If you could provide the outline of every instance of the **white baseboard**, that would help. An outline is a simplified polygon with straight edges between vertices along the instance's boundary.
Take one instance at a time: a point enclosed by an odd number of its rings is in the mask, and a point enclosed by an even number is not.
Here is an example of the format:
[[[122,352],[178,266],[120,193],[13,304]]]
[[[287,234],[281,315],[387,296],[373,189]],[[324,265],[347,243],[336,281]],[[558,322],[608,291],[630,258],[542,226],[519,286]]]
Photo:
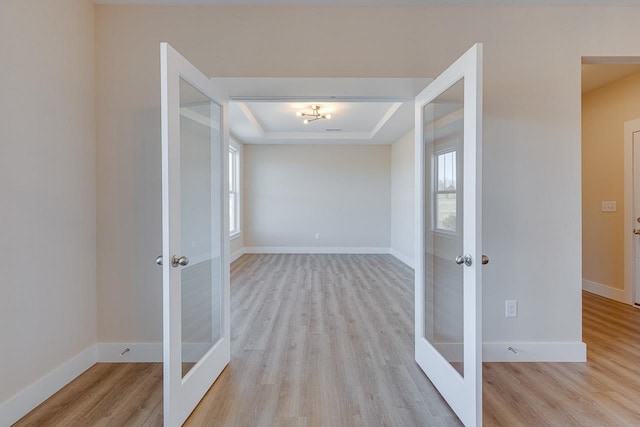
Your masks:
[[[240,248],[240,249],[232,254],[231,254],[230,258],[230,262],[232,263],[238,259],[244,254],[245,254],[245,248]]]
[[[163,362],[163,346],[162,342],[155,342],[151,343],[98,343],[97,358],[98,362],[109,363],[134,363],[159,362]]]
[[[97,362],[162,362],[162,342],[155,343],[102,343],[93,345],[0,405],[0,425],[11,425],[17,421],[92,366]],[[586,362],[586,345],[581,342],[496,342],[483,344],[483,362]],[[199,348],[202,344],[193,344]],[[510,346],[516,352],[509,350]]]
[[[18,393],[0,405],[0,426],[8,426],[13,424],[77,377],[96,363],[97,359],[96,345],[92,345],[68,361],[54,369],[46,375]]]
[[[392,248],[390,250],[389,248],[389,253],[403,263],[413,269],[415,268],[414,265],[414,260],[411,258],[403,254]]]
[[[627,304],[631,302],[627,300],[625,291],[621,289],[614,288],[607,285],[602,284],[584,279],[583,278],[582,285],[583,290],[593,293],[600,296],[618,301]]]
[[[485,342],[483,345],[483,362],[586,362],[586,345],[581,342]],[[448,360],[452,362],[459,362],[463,361],[463,345],[460,343],[438,343],[433,346]],[[514,351],[508,349],[511,347]]]
[[[483,345],[483,362],[586,362],[586,345],[582,342],[492,342],[485,342]],[[513,348],[516,352],[509,350],[509,347]]]
[[[163,361],[163,342],[141,343],[130,343],[98,343],[97,361],[101,363],[157,363]],[[189,362],[197,362],[211,347],[211,343],[189,343],[184,345],[184,361]]]
[[[245,247],[244,249],[245,253],[256,254],[389,254],[389,248],[375,247]]]

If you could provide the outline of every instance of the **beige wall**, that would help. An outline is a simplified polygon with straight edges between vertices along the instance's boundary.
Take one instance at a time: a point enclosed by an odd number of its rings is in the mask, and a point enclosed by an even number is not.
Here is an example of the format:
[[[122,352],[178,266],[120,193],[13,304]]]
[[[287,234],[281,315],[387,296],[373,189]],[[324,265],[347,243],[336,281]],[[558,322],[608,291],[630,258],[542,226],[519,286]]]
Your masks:
[[[245,160],[245,243],[247,247],[329,247],[388,248],[390,243],[389,231],[390,211],[390,145],[245,145]],[[315,233],[320,233],[320,240],[315,239]]]
[[[589,281],[619,289],[624,289],[624,136],[624,122],[640,118],[640,72],[605,86],[583,94],[582,109],[582,162],[583,174],[582,178],[583,238],[583,278]],[[601,211],[601,201],[617,201],[617,212],[611,213]]]
[[[392,253],[412,266],[414,261],[415,195],[415,133],[413,129],[393,143],[391,151],[391,214],[390,237]]]
[[[94,7],[89,0],[3,0],[0,4],[0,143],[2,147],[0,157],[0,257],[4,264],[0,274],[0,404],[96,342],[96,241],[95,208],[96,203],[94,100]]]
[[[168,41],[207,74],[216,76],[385,77],[434,77],[477,40],[485,43],[484,160],[483,203],[485,252],[492,260],[484,270],[484,341],[577,341],[581,339],[581,309],[582,249],[581,216],[580,66],[582,55],[640,55],[640,8],[526,8],[455,7],[425,8],[203,8],[97,6],[98,232],[99,339],[107,341],[159,341],[161,337],[161,274],[152,261],[161,250],[160,227],[159,41]],[[519,317],[511,320],[504,317],[504,299],[519,300]],[[322,33],[322,42],[309,51],[307,37],[310,28]]]

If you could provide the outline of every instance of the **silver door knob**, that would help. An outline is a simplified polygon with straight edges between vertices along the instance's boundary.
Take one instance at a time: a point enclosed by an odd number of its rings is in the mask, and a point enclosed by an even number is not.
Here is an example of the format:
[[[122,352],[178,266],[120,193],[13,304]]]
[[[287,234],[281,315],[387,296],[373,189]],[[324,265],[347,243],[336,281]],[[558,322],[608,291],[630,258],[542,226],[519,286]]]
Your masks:
[[[485,265],[489,263],[489,257],[485,255],[482,255],[482,265]]]
[[[183,266],[187,266],[189,263],[189,258],[185,256],[181,256],[179,257],[175,254],[172,258],[172,266],[174,267]]]
[[[159,256],[155,259],[155,263],[158,265],[162,266],[163,264],[163,256],[161,255]]]
[[[463,256],[461,255],[456,256],[455,260],[456,264],[460,265],[464,264],[467,266],[471,266],[472,264],[472,259],[471,255],[468,254]]]

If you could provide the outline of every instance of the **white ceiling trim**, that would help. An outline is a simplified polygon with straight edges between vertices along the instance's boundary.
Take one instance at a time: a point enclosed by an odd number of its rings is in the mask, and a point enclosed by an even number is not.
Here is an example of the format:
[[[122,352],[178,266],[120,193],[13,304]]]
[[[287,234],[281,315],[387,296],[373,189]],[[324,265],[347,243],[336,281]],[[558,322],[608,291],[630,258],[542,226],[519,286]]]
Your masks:
[[[263,138],[268,138],[267,133],[264,129],[248,106],[243,102],[238,102],[239,107],[243,113],[256,129]]]
[[[373,130],[371,131],[371,135],[368,139],[372,139],[388,121],[399,108],[401,107],[402,103],[398,102],[392,104],[388,111],[386,112]]]
[[[282,78],[211,77],[212,83],[228,96],[237,115],[236,127],[232,124],[230,131],[242,142],[248,144],[360,144],[388,145],[406,133],[414,124],[414,98],[434,79],[428,78]],[[245,102],[252,112],[252,103],[269,102],[283,102],[306,103],[310,100],[319,103],[342,103],[383,102],[387,104],[370,122],[367,128],[353,129],[351,137],[347,137],[347,131],[335,132],[329,131],[321,133],[322,137],[318,139],[298,138],[290,133],[285,137],[273,133],[271,138],[266,138],[267,122],[262,123],[262,119],[256,109],[253,122],[238,105]],[[399,102],[400,106],[372,139],[370,131],[376,127],[377,118],[382,117],[391,105]],[[300,129],[290,128],[291,132],[301,133]],[[272,129],[271,132],[283,132],[283,129]],[[254,125],[258,122],[264,134]],[[337,125],[332,123],[332,127],[345,127]]]

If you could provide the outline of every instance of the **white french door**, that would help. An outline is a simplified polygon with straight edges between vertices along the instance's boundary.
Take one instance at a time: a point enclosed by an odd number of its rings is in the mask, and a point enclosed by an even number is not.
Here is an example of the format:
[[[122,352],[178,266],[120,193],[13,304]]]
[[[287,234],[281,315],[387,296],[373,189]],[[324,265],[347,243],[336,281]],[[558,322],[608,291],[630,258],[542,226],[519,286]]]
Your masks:
[[[415,300],[415,355],[416,361],[464,424],[468,427],[482,425],[482,321],[481,313],[482,295],[481,264],[489,260],[482,257],[481,223],[482,74],[482,44],[476,44],[455,62],[416,97],[416,237]]]
[[[162,174],[163,256],[163,305],[164,425],[170,427],[181,426],[230,360],[230,304],[229,291],[228,190],[227,156],[228,151],[227,100],[217,92],[213,82],[165,42],[161,46]]]

